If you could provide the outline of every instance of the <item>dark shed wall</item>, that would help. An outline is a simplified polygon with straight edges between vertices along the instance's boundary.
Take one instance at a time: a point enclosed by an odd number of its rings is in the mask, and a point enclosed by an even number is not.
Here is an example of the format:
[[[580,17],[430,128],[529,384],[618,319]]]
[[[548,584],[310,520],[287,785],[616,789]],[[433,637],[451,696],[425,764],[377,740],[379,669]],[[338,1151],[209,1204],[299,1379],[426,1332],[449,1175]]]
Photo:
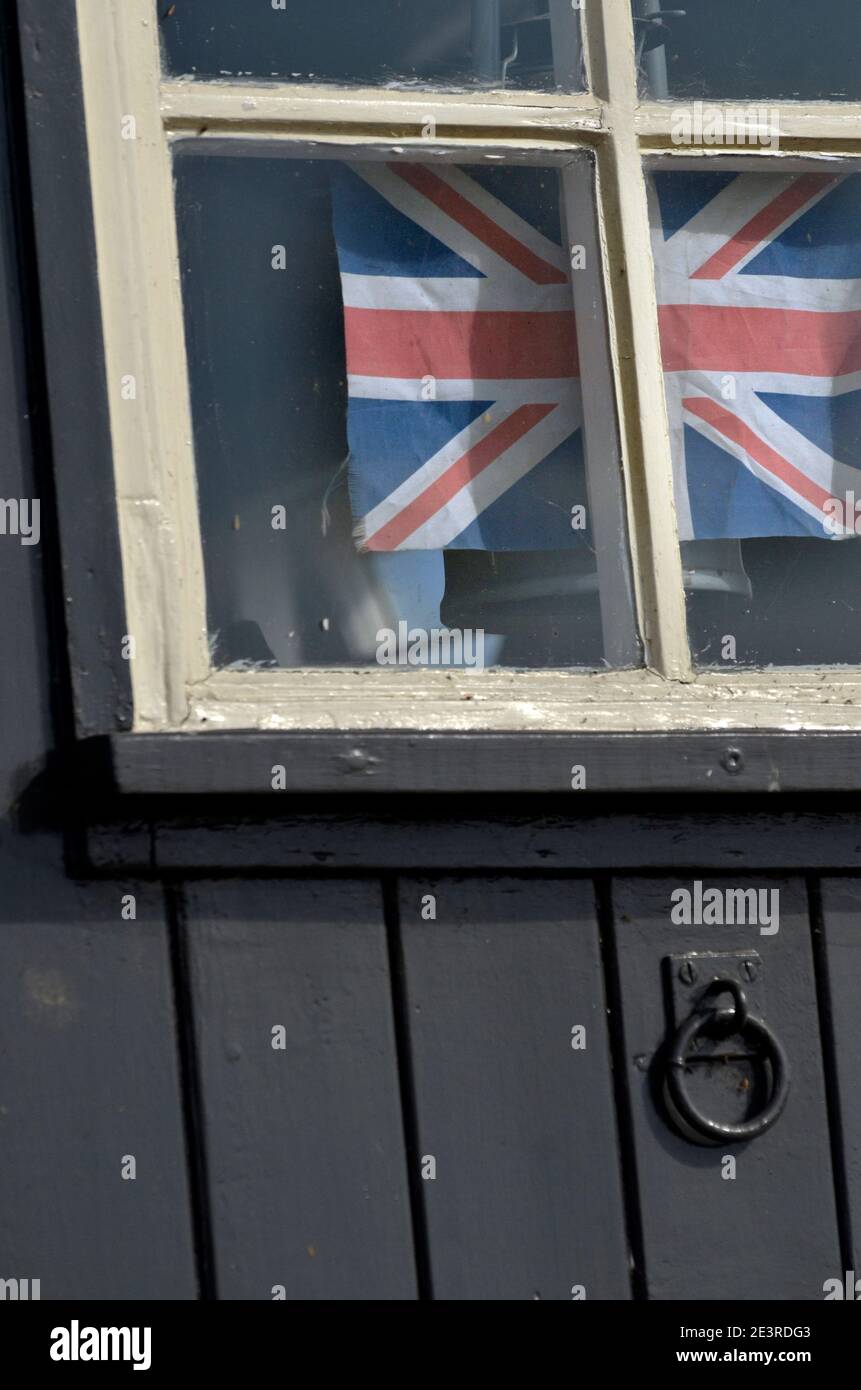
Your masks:
[[[565,798],[303,798],[265,815],[255,802],[116,797],[79,770],[70,739],[73,683],[68,669],[19,61],[14,17],[4,10],[0,155],[0,460],[3,496],[42,500],[42,544],[0,535],[0,1239],[0,1279],[40,1279],[43,1298],[486,1299],[821,1297],[823,1281],[859,1264],[861,1110],[858,1106],[861,860],[856,798],[822,801]],[[768,1136],[736,1148],[738,1178],[723,1177],[723,1150],[698,1150],[668,1130],[652,1082],[668,1019],[662,960],[671,951],[754,946],[762,954],[762,1007],[791,1054],[794,1088],[785,1114]],[[782,933],[770,941],[712,927],[670,932],[666,903],[672,886],[715,874],[732,884],[781,887]],[[79,477],[65,476],[56,491],[89,486],[86,433],[105,421],[80,420]],[[62,336],[62,303],[42,305],[53,353]],[[92,625],[85,602],[75,615],[78,635]],[[71,352],[67,388],[84,368]]]

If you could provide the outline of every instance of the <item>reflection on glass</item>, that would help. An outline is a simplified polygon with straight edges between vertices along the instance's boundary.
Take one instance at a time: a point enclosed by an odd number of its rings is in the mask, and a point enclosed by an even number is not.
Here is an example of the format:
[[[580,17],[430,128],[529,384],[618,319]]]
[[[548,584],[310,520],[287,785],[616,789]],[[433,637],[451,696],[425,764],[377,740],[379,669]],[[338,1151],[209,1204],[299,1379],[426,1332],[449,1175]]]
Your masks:
[[[861,5],[855,0],[745,0],[682,0],[678,7],[668,0],[633,0],[639,67],[643,92],[658,100],[665,97],[736,100],[778,100],[861,99],[861,67],[857,61],[861,44]]]
[[[663,358],[674,462],[676,502],[685,567],[690,629],[695,658],[702,664],[861,664],[861,242],[861,177],[831,171],[803,173],[653,172],[649,187]]]
[[[213,654],[218,666],[431,665],[601,666],[603,634],[586,483],[572,290],[561,222],[559,173],[541,168],[318,162],[199,153],[188,142],[176,154],[180,241],[198,481]],[[618,536],[619,566],[627,565],[624,538]]]
[[[540,90],[579,90],[583,87],[579,15],[571,0],[402,0],[291,0],[280,7],[229,0],[177,0],[169,6],[158,0],[156,6],[167,68],[173,73],[310,82],[350,82],[402,86],[430,84],[458,87],[484,85]]]

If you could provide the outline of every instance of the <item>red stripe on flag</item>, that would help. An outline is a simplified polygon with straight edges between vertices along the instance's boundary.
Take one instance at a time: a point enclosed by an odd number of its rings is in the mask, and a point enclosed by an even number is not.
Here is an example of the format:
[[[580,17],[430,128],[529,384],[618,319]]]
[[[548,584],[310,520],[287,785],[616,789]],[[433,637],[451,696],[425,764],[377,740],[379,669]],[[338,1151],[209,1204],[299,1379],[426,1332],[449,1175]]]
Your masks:
[[[567,283],[568,276],[557,267],[545,260],[508,232],[435,173],[423,166],[394,164],[388,166],[390,170],[469,232],[535,283],[543,285]]]
[[[861,311],[834,312],[690,305],[663,305],[659,310],[663,361],[665,371],[690,370],[794,374],[822,377],[837,377],[861,370]]]
[[[423,378],[485,380],[567,379],[579,375],[574,312],[451,312],[346,308],[345,321],[348,370],[353,375],[417,380]]]
[[[719,280],[736,266],[751,250],[773,233],[787,220],[826,187],[837,181],[837,175],[809,174],[798,178],[776,198],[752,218],[715,254],[691,275],[691,279]]]
[[[823,510],[826,503],[831,500],[831,494],[817,485],[806,475],[773,449],[739,418],[715,401],[704,397],[684,398],[683,405],[688,411],[710,425],[725,437],[742,447],[754,461],[786,484],[818,509]]]
[[[450,466],[416,498],[370,537],[361,549],[377,551],[393,551],[448,503],[460,491],[515,444],[557,407],[552,405],[525,405],[520,407]]]

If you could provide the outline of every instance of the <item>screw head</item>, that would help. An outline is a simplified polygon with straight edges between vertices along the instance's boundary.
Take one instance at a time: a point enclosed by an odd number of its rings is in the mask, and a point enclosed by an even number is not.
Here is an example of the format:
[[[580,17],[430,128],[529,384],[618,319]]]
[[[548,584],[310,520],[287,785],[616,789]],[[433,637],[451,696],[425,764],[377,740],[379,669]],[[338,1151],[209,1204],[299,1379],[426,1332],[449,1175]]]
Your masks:
[[[684,961],[679,968],[678,977],[684,984],[689,985],[693,984],[697,978],[697,973],[692,961]]]
[[[721,759],[721,765],[728,774],[733,775],[738,775],[744,768],[745,763],[744,756],[741,750],[736,747],[729,747],[724,753]]]
[[[741,973],[743,978],[750,982],[754,981],[757,977],[758,971],[755,963],[750,960],[744,960],[741,966]]]

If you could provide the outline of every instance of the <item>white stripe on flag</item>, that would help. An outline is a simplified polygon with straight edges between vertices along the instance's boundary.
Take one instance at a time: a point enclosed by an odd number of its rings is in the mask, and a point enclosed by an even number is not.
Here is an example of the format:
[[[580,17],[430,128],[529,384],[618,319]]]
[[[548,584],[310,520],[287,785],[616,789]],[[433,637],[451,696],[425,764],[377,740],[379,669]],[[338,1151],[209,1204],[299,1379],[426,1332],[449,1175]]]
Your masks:
[[[524,279],[516,281],[507,276],[503,281],[479,276],[414,278],[410,276],[390,276],[343,273],[341,277],[344,305],[348,308],[442,312],[502,311],[555,312],[573,311],[573,298],[570,284],[541,286]]]
[[[805,279],[752,275],[729,275],[719,280],[693,280],[673,269],[663,268],[659,274],[658,286],[660,305],[716,305],[720,307],[744,309],[755,308],[826,312],[845,312],[861,310],[861,279],[830,280]]]
[[[561,405],[466,485],[440,510],[400,545],[398,549],[438,549],[447,545],[467,528],[478,516],[566,440],[579,425]],[[572,474],[572,506],[573,502],[573,478]]]
[[[453,438],[367,514],[360,523],[360,532],[364,542],[369,542],[377,532],[420,496],[453,465],[507,419],[518,408],[525,403],[539,403],[530,398],[527,402],[507,394]],[[566,392],[557,408],[538,426],[534,427],[510,450],[483,472],[493,472],[507,455],[519,450],[532,460],[523,469],[522,476],[543,459],[551,449],[545,446],[545,426],[548,421],[555,421],[551,437],[562,431],[553,449],[578,428],[581,421],[580,398],[576,383],[567,383],[575,390]],[[437,542],[426,539],[417,544],[415,535],[407,539],[400,548],[435,548]],[[431,534],[436,518],[432,518],[421,528],[421,532]],[[510,481],[500,488],[499,495],[517,479],[513,476]],[[452,538],[464,529],[462,525],[451,533]],[[479,479],[475,479],[464,490],[475,487]]]
[[[734,407],[734,402],[721,392],[725,382],[734,381],[736,388],[748,389],[755,392],[815,397],[838,397],[861,389],[861,372],[850,373],[840,377],[810,377],[787,373],[750,372],[742,373],[709,372],[685,370],[664,373],[666,381],[680,380],[682,394],[695,394],[699,391]]]
[[[767,173],[738,175],[679,229],[665,239],[659,201],[651,179],[651,201],[657,274],[661,274],[665,267],[683,275],[690,276],[722,249],[759,213],[796,182],[797,175]]]
[[[531,250],[535,255],[548,262],[567,276],[569,268],[565,253],[560,245],[547,238],[533,225],[519,216],[514,210],[493,195],[461,168],[454,166],[437,167],[434,172],[506,232]],[[545,170],[546,178],[558,180],[558,175],[552,170]]]
[[[685,422],[710,441],[743,464],[752,474],[789,501],[822,524],[825,516],[819,507],[799,493],[786,481],[754,459],[743,445],[735,441],[699,417],[685,413]],[[729,408],[724,401],[724,406],[767,444],[794,466],[811,478],[827,491],[831,490],[829,460],[825,461],[820,452],[810,445],[803,460],[799,451],[779,447],[760,427],[762,420],[753,420],[749,412],[750,404],[748,400],[736,400]],[[823,479],[826,472],[829,480]]]
[[[427,403],[451,401],[495,402],[504,400],[505,404],[557,404],[569,397],[580,397],[580,381],[573,378],[513,381],[462,379],[436,379],[433,385],[433,395],[424,394],[431,389],[424,379],[388,378],[350,374],[348,378],[348,391],[351,398]]]
[[[784,497],[801,510],[822,523],[825,519],[820,509],[789,487],[784,481],[752,459],[743,446],[728,438],[709,424],[691,416],[687,422],[701,434],[744,465],[751,473],[775,492]],[[692,539],[696,537],[682,537],[682,539]]]
[[[488,277],[505,283],[534,285],[532,281],[441,209],[386,167],[367,165],[361,168],[354,166],[356,172],[398,210]],[[433,171],[442,176],[449,172],[441,168]]]

